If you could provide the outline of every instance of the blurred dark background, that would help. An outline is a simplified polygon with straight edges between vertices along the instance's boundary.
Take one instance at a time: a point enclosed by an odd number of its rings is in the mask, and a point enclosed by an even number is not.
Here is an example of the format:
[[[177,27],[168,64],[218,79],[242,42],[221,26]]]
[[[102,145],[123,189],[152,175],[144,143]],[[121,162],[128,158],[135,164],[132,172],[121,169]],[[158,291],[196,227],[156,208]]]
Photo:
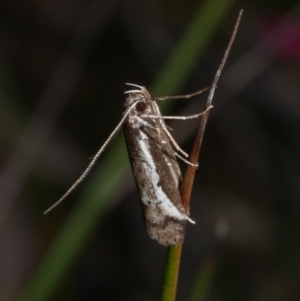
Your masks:
[[[3,0],[0,6],[0,300],[22,300],[23,293],[36,276],[45,257],[72,211],[89,178],[62,204],[47,216],[41,214],[63,194],[78,177],[121,118],[126,81],[150,87],[193,17],[204,1],[134,0],[89,1],[77,0],[37,1]],[[205,136],[191,204],[191,217],[198,223],[194,226],[188,224],[179,279],[178,300],[186,300],[195,283],[196,275],[208,267],[212,275],[204,300],[251,301],[300,300],[300,95],[300,3],[296,1],[236,1],[208,43],[201,58],[178,91],[181,94],[193,92],[210,84],[217,69],[231,34],[239,9],[245,10],[239,31],[217,89]],[[147,237],[132,176],[128,171],[128,176],[116,188],[117,196],[107,209],[101,223],[95,225],[84,243],[79,246],[72,262],[64,274],[43,300],[159,300],[166,250]],[[197,121],[181,122],[170,123],[174,129],[174,135],[184,150],[190,151]],[[173,115],[192,114],[204,108],[204,96],[190,101],[175,101],[171,111]]]

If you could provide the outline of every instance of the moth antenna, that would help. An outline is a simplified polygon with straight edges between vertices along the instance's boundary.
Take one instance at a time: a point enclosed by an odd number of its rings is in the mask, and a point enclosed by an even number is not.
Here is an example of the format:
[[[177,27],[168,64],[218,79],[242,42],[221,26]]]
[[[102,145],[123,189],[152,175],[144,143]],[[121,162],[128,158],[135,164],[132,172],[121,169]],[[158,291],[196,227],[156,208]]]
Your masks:
[[[44,214],[46,214],[61,203],[79,184],[86,176],[92,168],[99,157],[103,152],[112,139],[125,121],[128,115],[138,101],[134,101],[130,106],[125,112],[121,120],[113,131],[98,151],[88,166],[82,174],[78,179],[69,189],[62,197],[44,212]]]
[[[175,155],[184,162],[189,165],[197,168],[199,167],[199,165],[197,162],[196,164],[192,163],[191,162],[187,160],[176,152],[175,151]]]

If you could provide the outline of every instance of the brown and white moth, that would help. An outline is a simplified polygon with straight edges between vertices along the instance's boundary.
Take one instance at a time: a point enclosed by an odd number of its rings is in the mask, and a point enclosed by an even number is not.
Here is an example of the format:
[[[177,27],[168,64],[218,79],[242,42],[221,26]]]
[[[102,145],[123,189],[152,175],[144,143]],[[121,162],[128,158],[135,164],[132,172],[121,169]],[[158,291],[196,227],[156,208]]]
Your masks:
[[[129,95],[124,103],[125,110],[134,103],[135,104],[124,123],[124,131],[126,144],[134,176],[141,201],[146,229],[150,237],[156,240],[163,245],[174,245],[182,241],[184,237],[186,221],[191,221],[187,215],[183,206],[179,190],[179,183],[181,179],[181,173],[176,156],[176,148],[180,149],[173,141],[167,129],[162,116],[157,105],[145,87],[138,87],[139,90],[128,91]],[[193,116],[197,118],[200,114]]]
[[[192,164],[179,154],[188,157],[186,153],[182,151],[170,134],[165,124],[164,119],[177,119],[184,120],[192,118],[197,118],[211,108],[211,103],[217,83],[229,53],[232,44],[235,37],[242,13],[241,10],[229,43],[211,86],[206,105],[207,109],[203,112],[198,114],[187,116],[162,116],[155,100],[164,100],[172,98],[188,98],[201,93],[206,89],[199,91],[189,95],[168,97],[152,97],[145,87],[129,84],[137,88],[126,92],[128,95],[124,105],[124,110],[122,119],[96,154],[86,169],[80,177],[60,199],[45,212],[45,215],[65,199],[86,176],[106,147],[123,125],[127,148],[132,168],[142,205],[146,229],[150,237],[156,240],[161,244],[167,246],[174,245],[184,240],[185,225],[187,221],[194,223],[188,216],[183,207],[179,189],[181,178],[181,172],[176,157],[180,158],[188,164]]]
[[[121,127],[123,124],[126,144],[134,176],[142,204],[146,229],[150,237],[156,240],[161,244],[167,246],[176,244],[183,240],[184,236],[186,221],[194,223],[188,216],[183,207],[179,190],[179,185],[181,178],[181,172],[177,161],[176,156],[180,158],[188,164],[192,164],[182,156],[189,157],[177,144],[169,132],[165,124],[164,119],[175,119],[184,120],[193,118],[197,118],[205,112],[188,116],[162,116],[158,106],[154,100],[164,100],[172,98],[189,98],[195,95],[199,94],[208,89],[207,88],[188,95],[176,96],[171,97],[167,96],[152,98],[148,90],[144,87],[133,84],[127,84],[139,88],[125,92],[128,95],[124,104],[123,117],[117,126],[94,157],[87,168],[80,177],[62,197],[53,205],[45,211],[45,215],[65,199],[86,176],[106,147]],[[178,153],[181,152],[183,156]]]

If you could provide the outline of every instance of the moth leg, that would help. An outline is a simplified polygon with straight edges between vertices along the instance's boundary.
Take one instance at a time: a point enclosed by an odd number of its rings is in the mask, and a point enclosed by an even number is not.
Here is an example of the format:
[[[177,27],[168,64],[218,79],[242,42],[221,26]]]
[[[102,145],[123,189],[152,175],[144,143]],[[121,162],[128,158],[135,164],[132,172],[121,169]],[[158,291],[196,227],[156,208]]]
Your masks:
[[[142,115],[140,116],[145,117],[153,119],[168,119],[185,120],[197,118],[207,113],[213,106],[211,105],[203,111],[203,112],[191,115],[183,116],[165,116],[153,114],[154,115]]]
[[[167,126],[163,120],[164,119],[159,118],[159,121],[165,133],[173,146],[176,150],[178,152],[179,152],[188,158],[188,154],[180,148],[173,137],[169,131],[168,132]],[[146,120],[148,119],[152,119],[151,117],[149,118],[149,115],[142,115],[138,116],[140,121],[144,124],[143,125],[151,128],[156,129],[151,123]],[[154,105],[157,112],[160,113],[159,109],[156,103],[154,101],[153,104]],[[162,143],[164,143],[163,140]],[[155,116],[157,116],[156,114]]]
[[[176,152],[175,151],[175,155],[184,162],[189,165],[194,167],[198,168],[199,164],[197,162],[196,164],[191,162],[187,160],[181,156]]]
[[[163,120],[161,119],[169,119],[163,117],[168,117],[166,116],[160,116],[158,116],[163,118],[158,118],[162,121],[161,122],[162,126],[166,134],[169,138],[176,150],[181,153],[187,158],[189,157],[187,153],[182,150],[176,142],[175,140],[169,131],[166,125]],[[202,115],[208,112],[213,106],[210,106],[207,108],[202,112],[201,113],[188,116],[181,116],[182,118],[173,118],[169,118],[170,119],[179,119],[184,120],[193,118],[197,118]],[[176,155],[183,161],[189,165],[196,167],[198,167],[198,163],[196,164],[192,163],[189,161],[180,156],[179,154],[175,152]],[[169,117],[173,117],[171,116],[169,116]],[[176,116],[179,117],[181,117],[180,116]]]
[[[167,126],[162,118],[158,118],[161,125],[165,133],[170,140],[173,146],[176,150],[178,152],[179,152],[187,158],[188,158],[188,154],[184,151],[182,150],[173,137],[169,131],[167,127]],[[157,102],[153,102],[154,107],[156,112],[157,112],[157,116],[162,116],[159,109],[158,105],[155,103]]]
[[[167,136],[170,140],[177,152],[179,152],[185,156],[187,158],[189,157],[187,153],[180,148],[180,147],[175,140],[171,134],[168,130],[165,124],[162,125],[164,132],[165,132]],[[179,157],[184,161],[186,160],[182,157]],[[177,155],[179,155],[176,152],[174,153]]]
[[[158,100],[162,101],[170,99],[187,99],[200,94],[209,89],[211,88],[209,86],[197,91],[193,93],[185,95],[169,96],[153,96],[152,99],[154,100]],[[130,85],[134,86],[139,87],[139,86],[131,84]]]
[[[166,124],[166,128],[170,131],[174,131],[174,129],[167,125]]]
[[[206,113],[214,106],[210,106],[203,111],[203,112],[197,114],[185,116],[163,116],[159,114],[147,115],[140,115],[140,117],[144,118],[159,119],[164,130],[164,131],[170,140],[176,150],[182,154],[187,158],[188,158],[188,154],[180,148],[178,144],[176,142],[171,134],[168,130],[166,125],[163,121],[163,119],[172,119],[185,120],[195,118],[197,118]],[[154,104],[158,112],[160,112],[158,107],[156,103],[154,101],[153,105]],[[187,163],[188,164],[191,162]]]

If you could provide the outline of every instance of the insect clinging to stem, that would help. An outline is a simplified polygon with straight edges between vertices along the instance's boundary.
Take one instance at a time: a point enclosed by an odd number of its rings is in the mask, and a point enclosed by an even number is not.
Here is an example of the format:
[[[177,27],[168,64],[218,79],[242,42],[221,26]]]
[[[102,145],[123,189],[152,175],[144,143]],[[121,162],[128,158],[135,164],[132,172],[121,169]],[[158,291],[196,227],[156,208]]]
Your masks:
[[[123,117],[93,158],[88,166],[78,179],[60,199],[44,212],[46,214],[62,202],[77,186],[86,176],[97,160],[123,125],[126,144],[133,173],[141,201],[146,229],[150,237],[158,241],[160,244],[168,246],[176,244],[183,241],[184,237],[186,222],[194,223],[188,215],[183,206],[179,188],[181,180],[181,172],[177,161],[177,157],[186,163],[196,168],[198,164],[194,164],[188,161],[188,155],[178,145],[170,133],[166,125],[164,120],[169,119],[185,120],[190,119],[197,118],[206,113],[212,108],[211,103],[217,83],[235,37],[242,13],[241,10],[229,43],[211,86],[188,95],[170,96],[152,97],[149,92],[145,87],[133,84],[126,84],[135,88],[124,93],[128,94],[124,104]],[[200,94],[210,88],[206,108],[203,112],[187,116],[163,116],[160,111],[158,106],[155,100],[162,100],[184,98],[189,98]]]

